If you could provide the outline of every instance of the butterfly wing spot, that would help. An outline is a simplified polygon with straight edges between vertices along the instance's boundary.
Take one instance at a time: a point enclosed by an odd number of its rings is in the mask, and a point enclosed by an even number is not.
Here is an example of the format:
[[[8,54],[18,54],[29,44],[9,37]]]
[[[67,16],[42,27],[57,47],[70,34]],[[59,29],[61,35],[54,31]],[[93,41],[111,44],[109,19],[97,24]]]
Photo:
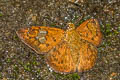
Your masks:
[[[44,30],[39,30],[38,36],[41,37],[45,37],[48,33],[48,31]]]
[[[42,30],[44,31],[40,30],[39,31],[40,34],[45,34],[45,35],[49,32],[47,31],[46,31]]]
[[[44,37],[42,37],[38,39],[39,42],[43,44],[44,42],[45,44],[46,38]]]
[[[39,31],[36,37],[35,37],[39,42],[43,44],[44,43],[46,42],[46,34],[47,36],[48,32],[44,30],[41,31],[40,29]]]

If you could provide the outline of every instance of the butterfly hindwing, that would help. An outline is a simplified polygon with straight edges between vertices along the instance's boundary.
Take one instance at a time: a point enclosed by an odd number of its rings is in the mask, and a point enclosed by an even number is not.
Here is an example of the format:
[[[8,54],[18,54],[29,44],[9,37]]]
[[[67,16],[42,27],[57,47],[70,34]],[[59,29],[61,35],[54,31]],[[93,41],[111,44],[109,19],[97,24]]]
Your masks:
[[[88,70],[93,67],[97,56],[97,51],[96,47],[85,40],[80,39],[77,43],[77,45],[75,44],[71,44],[63,42],[62,43],[57,45],[58,46],[54,46],[56,47],[50,51],[46,58],[47,59],[47,63],[54,71],[58,72],[65,73],[80,72]]]
[[[87,20],[84,22],[78,27],[77,28],[76,30],[80,35],[82,39],[86,40],[91,43],[95,45],[96,46],[98,46],[101,42],[102,37],[102,33],[101,33],[98,21],[95,19],[90,19],[88,20]]]
[[[62,43],[56,46],[55,47],[55,48],[50,51],[48,55],[47,53],[46,61],[47,59],[47,63],[54,71],[58,72],[65,73],[75,72],[76,68],[75,66],[76,66],[72,58],[71,52],[69,46],[64,42],[62,42]]]
[[[41,54],[39,53],[45,53],[49,51],[49,50],[53,48],[53,46],[54,46],[60,42],[64,35],[64,31],[60,29],[56,28],[53,28],[41,26],[39,27],[33,26],[30,28],[23,28],[17,31],[17,34],[22,41],[27,45],[37,52],[37,53]]]
[[[81,40],[81,45],[79,49],[79,53],[80,57],[79,55],[79,61],[77,67],[78,72],[80,72],[88,70],[94,66],[96,59],[97,55],[97,51],[96,47],[85,40]]]

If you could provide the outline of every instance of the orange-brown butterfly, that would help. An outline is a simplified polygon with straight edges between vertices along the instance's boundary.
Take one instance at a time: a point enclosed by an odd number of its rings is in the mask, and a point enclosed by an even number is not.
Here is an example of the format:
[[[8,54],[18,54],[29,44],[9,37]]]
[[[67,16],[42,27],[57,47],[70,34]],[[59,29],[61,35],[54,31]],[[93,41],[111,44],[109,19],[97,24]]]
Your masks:
[[[29,28],[23,28],[17,31],[17,34],[22,41],[31,48],[39,54],[46,54],[46,61],[49,66],[56,72],[65,73],[77,72],[81,72],[89,69],[92,68],[95,63],[95,62],[97,55],[97,51],[96,47],[100,44],[102,37],[102,33],[101,33],[99,25],[97,20],[95,19],[90,19],[82,23],[79,27],[75,28],[74,24],[70,23],[69,22],[69,26],[67,30],[63,30],[58,28],[47,27],[43,26],[33,26]]]

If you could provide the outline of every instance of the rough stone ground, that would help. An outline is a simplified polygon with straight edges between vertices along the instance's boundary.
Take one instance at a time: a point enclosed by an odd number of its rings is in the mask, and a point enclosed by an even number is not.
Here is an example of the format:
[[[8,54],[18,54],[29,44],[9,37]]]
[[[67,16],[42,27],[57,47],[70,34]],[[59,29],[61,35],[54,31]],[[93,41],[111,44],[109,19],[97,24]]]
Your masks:
[[[84,0],[33,0],[0,0],[0,80],[119,80],[120,78],[120,0],[89,0],[90,1]],[[42,25],[56,27],[63,29],[66,29],[66,24],[67,22],[71,22],[75,23],[75,21],[80,17],[82,17],[81,22],[89,18],[94,18],[98,19],[101,26],[101,30],[103,34],[103,39],[102,44],[98,47],[98,51],[99,51],[97,60],[95,65],[91,70],[81,73],[78,74],[76,73],[64,75],[65,74],[59,74],[54,72],[50,72],[44,60],[44,55],[38,55],[32,50],[27,46],[23,44],[17,36],[15,32],[17,30],[21,28],[28,27],[33,26],[31,25],[40,26]]]

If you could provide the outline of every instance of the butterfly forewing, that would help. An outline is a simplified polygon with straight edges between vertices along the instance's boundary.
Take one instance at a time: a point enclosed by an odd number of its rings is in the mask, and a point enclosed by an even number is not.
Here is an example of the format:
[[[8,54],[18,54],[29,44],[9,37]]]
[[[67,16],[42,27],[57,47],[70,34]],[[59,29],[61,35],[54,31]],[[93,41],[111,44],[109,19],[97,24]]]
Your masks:
[[[64,32],[64,31],[60,29],[56,28],[44,27],[43,26],[37,27],[33,26],[30,28],[23,28],[17,31],[17,34],[22,41],[27,45],[37,52],[37,53],[41,54],[42,53],[46,53],[47,52],[60,42],[64,35],[63,36]]]
[[[82,39],[86,40],[91,43],[95,45],[96,46],[97,46],[101,43],[102,37],[102,33],[101,33],[98,21],[95,19],[90,19],[84,22],[78,27],[77,28],[76,30],[80,35]]]

